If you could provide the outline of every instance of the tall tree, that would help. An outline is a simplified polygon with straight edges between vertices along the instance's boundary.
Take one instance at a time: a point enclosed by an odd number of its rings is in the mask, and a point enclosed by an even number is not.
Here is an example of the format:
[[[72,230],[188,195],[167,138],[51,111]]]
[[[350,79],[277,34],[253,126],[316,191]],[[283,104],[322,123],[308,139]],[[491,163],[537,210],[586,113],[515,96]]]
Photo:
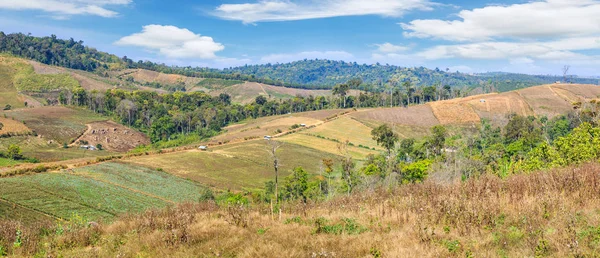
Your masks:
[[[371,134],[373,138],[373,140],[377,141],[378,144],[386,149],[388,153],[388,158],[391,153],[391,151],[395,146],[399,139],[399,138],[397,134],[393,132],[392,128],[388,125],[384,124],[372,130]]]
[[[343,107],[346,108],[346,97],[349,90],[349,85],[347,84],[338,84],[340,85],[336,85],[332,90],[332,94],[337,95],[339,95],[341,99],[342,97]]]

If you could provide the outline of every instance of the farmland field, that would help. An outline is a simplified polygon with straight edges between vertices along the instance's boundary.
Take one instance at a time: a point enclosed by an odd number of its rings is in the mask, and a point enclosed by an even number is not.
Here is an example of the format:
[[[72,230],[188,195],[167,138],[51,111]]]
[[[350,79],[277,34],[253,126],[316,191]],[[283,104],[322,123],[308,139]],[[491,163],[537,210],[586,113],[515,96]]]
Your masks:
[[[406,125],[429,128],[439,124],[438,119],[433,114],[431,107],[427,105],[419,105],[417,106],[413,106],[406,108],[402,107],[390,108],[383,108],[363,110],[351,114],[351,116],[361,121],[367,121],[380,123],[388,123],[402,125]]]
[[[17,70],[10,66],[5,64],[2,60],[3,56],[0,56],[0,109],[4,108],[7,104],[10,105],[14,108],[19,108],[24,107],[24,103],[19,96],[13,82],[14,74]]]
[[[282,137],[278,139],[284,142],[292,144],[296,144],[304,146],[308,148],[312,148],[321,152],[329,153],[331,155],[340,155],[338,148],[339,143],[331,140],[319,138],[314,136],[309,135],[300,133],[294,133],[296,134],[287,135]],[[379,151],[367,149],[355,146],[349,146],[348,153],[355,159],[360,160],[364,160],[368,154],[378,154]]]
[[[200,191],[204,188],[197,184],[165,173],[118,163],[106,163],[79,168],[71,172],[48,173],[0,179],[0,194],[4,200],[31,209],[60,218],[67,219],[76,214],[87,219],[101,219],[108,220],[119,214],[130,212],[139,212],[151,208],[158,208],[180,202],[198,200]]]
[[[557,115],[566,113],[572,109],[572,103],[568,101],[562,97],[552,90],[551,86],[541,86],[539,87],[535,87],[524,89],[517,92],[527,101],[527,102],[536,115],[541,116],[547,116],[549,119]]]
[[[377,142],[372,139],[371,132],[373,128],[367,126],[356,120],[355,120],[348,116],[345,116],[319,126],[302,132],[304,134],[309,134],[322,136],[326,138],[333,139],[340,141],[344,141],[348,140],[356,146],[360,145],[372,148],[374,147],[379,149]]]
[[[0,123],[4,125],[3,126],[0,130],[0,136],[5,135],[21,135],[30,133],[31,131],[27,126],[22,123],[21,122],[6,118],[0,117]]]
[[[133,158],[126,162],[148,167],[165,169],[165,171],[206,185],[224,189],[240,190],[246,188],[262,188],[266,181],[272,180],[274,171],[263,141],[250,141],[245,143],[233,144],[214,148],[209,152],[190,151],[151,156],[144,156]],[[334,155],[290,143],[284,145],[279,150],[281,168],[280,173],[281,177],[287,176],[294,167],[301,166],[311,173],[315,174],[319,172],[319,165],[322,158],[336,158]]]
[[[39,135],[48,140],[52,140],[60,143],[69,142],[80,136],[87,129],[86,124],[92,122],[108,120],[106,118],[87,110],[62,107],[45,107],[41,108],[16,110],[3,113],[10,118],[14,118],[19,121],[23,121],[29,127]]]
[[[78,147],[81,141],[85,141],[87,145],[96,146],[100,143],[104,149],[112,151],[123,152],[128,151],[140,145],[146,145],[151,143],[147,136],[135,130],[116,123],[112,121],[102,121],[100,122],[95,122],[89,123],[87,131],[73,143],[73,146]]]

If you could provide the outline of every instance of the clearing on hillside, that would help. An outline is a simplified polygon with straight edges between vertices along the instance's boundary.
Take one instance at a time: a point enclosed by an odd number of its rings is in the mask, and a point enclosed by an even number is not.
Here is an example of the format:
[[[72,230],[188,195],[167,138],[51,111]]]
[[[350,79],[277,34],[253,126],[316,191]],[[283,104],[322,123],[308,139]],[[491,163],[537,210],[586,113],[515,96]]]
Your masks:
[[[149,138],[145,135],[135,130],[111,121],[103,121],[101,122],[95,122],[87,124],[88,128],[84,134],[73,143],[74,146],[84,145],[97,146],[99,143],[105,149],[110,151],[125,152],[130,150],[140,145],[145,145],[150,144]]]
[[[1,136],[22,135],[26,135],[31,133],[31,130],[24,124],[20,122],[15,120],[2,117],[0,117],[0,122],[3,126],[0,130],[0,138]]]
[[[57,218],[68,219],[75,215],[80,216],[87,220],[109,220],[120,214],[130,212],[140,212],[150,208],[159,208],[176,203],[190,201],[197,201],[204,187],[192,182],[168,174],[137,166],[132,166],[119,163],[104,163],[76,169],[70,172],[50,173],[4,178],[0,179],[0,197],[10,205],[14,205],[37,211]],[[19,216],[18,210],[12,210],[3,216],[12,217]]]
[[[439,124],[438,119],[433,114],[431,107],[427,105],[419,105],[415,106],[411,106],[407,108],[403,107],[388,108],[384,108],[361,110],[350,115],[360,121],[375,122],[379,124],[387,123],[401,125],[406,125],[427,128],[429,128]]]
[[[526,101],[537,116],[546,116],[549,118],[559,115],[564,114],[572,110],[572,103],[566,99],[562,97],[553,90],[551,86],[548,85],[544,86],[533,87],[517,91]]]
[[[125,161],[129,163],[154,168],[160,168],[169,173],[195,181],[205,185],[223,189],[241,190],[245,188],[263,188],[266,181],[273,180],[274,174],[271,160],[264,141],[260,140],[215,147],[204,152],[195,150],[157,155],[135,157]],[[337,156],[291,143],[286,143],[278,150],[280,161],[280,179],[290,174],[292,169],[298,166],[303,166],[310,174],[318,174],[320,162],[324,158],[334,158]]]
[[[185,84],[186,88],[190,89],[200,82],[202,78],[188,77],[182,75],[172,74],[167,74],[148,70],[142,69],[129,69],[121,72],[120,77],[124,79],[129,76],[133,77],[136,82],[145,83],[152,83],[154,82],[166,85],[170,85]]]
[[[236,85],[225,88],[219,90],[211,91],[210,95],[217,96],[222,93],[228,94],[232,97],[232,101],[236,103],[246,104],[251,103],[259,96],[264,96],[268,98],[283,99],[289,99],[295,97],[296,95],[305,96],[327,96],[331,95],[331,92],[327,90],[308,90],[273,86],[257,83],[246,82],[246,83]]]
[[[217,136],[211,139],[210,143],[215,144],[226,142],[231,142],[250,139],[261,138],[267,135],[272,136],[289,130],[294,125],[304,124],[308,127],[322,123],[322,121],[318,118],[331,114],[335,115],[340,111],[334,110],[330,111],[322,111],[298,113],[285,115],[266,117],[250,120],[246,123],[237,124],[231,125],[225,128],[226,133]]]
[[[348,141],[356,146],[362,146],[370,149],[375,148],[380,149],[376,141],[372,140],[371,132],[373,128],[367,126],[349,116],[345,116],[323,124],[317,127],[301,132],[300,133],[324,138],[341,142]]]
[[[530,107],[520,95],[516,92],[506,92],[508,93],[496,94],[490,94],[466,101],[466,103],[472,107],[479,116],[479,117],[487,119],[497,126],[502,126],[508,123],[508,115],[513,114],[517,114],[523,116],[529,116],[534,114]]]
[[[0,110],[3,109],[6,105],[10,105],[13,108],[20,108],[24,107],[24,99],[19,95],[17,90],[13,83],[14,75],[17,71],[13,66],[7,65],[2,61],[4,57],[0,56]]]
[[[287,143],[300,145],[333,155],[342,155],[339,150],[340,142],[333,140],[320,138],[318,137],[300,133],[295,133],[278,138],[276,139]],[[369,149],[365,147],[360,147],[356,146],[348,146],[347,152],[352,157],[357,160],[364,160],[370,153],[375,155],[380,153],[380,151]]]
[[[9,118],[13,118],[19,121],[24,121],[29,128],[45,139],[55,141],[59,143],[69,143],[79,137],[87,129],[86,124],[93,122],[106,120],[106,118],[87,110],[74,108],[70,108],[59,106],[14,110],[7,112],[2,112]]]
[[[445,101],[438,102],[429,103],[435,117],[439,120],[442,125],[457,124],[465,124],[478,123],[480,122],[480,118],[477,114],[472,107],[464,103],[460,103]]]
[[[588,100],[596,99],[600,98],[600,86],[594,85],[569,84],[557,84],[555,85],[551,85],[552,88],[556,90],[556,89],[560,89],[565,90],[574,94],[581,98],[585,98],[583,99]]]

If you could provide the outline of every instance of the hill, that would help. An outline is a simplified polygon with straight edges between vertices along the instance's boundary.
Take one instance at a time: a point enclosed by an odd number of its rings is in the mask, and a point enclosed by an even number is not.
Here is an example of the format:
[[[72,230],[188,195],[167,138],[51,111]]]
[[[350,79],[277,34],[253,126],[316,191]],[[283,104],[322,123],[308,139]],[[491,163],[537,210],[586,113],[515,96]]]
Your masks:
[[[370,65],[328,60],[305,60],[282,64],[249,65],[221,70],[217,69],[197,67],[176,67],[145,61],[136,62],[126,57],[121,58],[83,45],[82,41],[59,39],[55,36],[39,38],[18,33],[14,34],[5,34],[0,31],[0,52],[6,52],[16,56],[34,60],[44,64],[92,72],[102,76],[112,72],[117,72],[121,75],[131,73],[133,78],[143,83],[159,82],[170,88],[184,82],[186,89],[202,79],[210,78],[212,79],[256,82],[270,85],[312,89],[329,89],[338,84],[345,83],[351,79],[360,78],[364,81],[362,88],[375,88],[383,91],[382,85],[391,80],[410,81],[417,86],[446,85],[453,87],[488,88],[492,87],[499,91],[508,91],[535,85],[553,83],[564,79],[556,76],[516,74],[506,73],[489,73],[472,75],[458,72],[451,73],[438,69],[429,69],[422,67],[409,68],[390,65],[374,64]],[[143,69],[159,73],[180,75],[193,78],[177,80],[175,76],[164,76],[160,78],[154,74],[134,69]],[[569,81],[573,83],[596,84],[599,80],[573,77]]]

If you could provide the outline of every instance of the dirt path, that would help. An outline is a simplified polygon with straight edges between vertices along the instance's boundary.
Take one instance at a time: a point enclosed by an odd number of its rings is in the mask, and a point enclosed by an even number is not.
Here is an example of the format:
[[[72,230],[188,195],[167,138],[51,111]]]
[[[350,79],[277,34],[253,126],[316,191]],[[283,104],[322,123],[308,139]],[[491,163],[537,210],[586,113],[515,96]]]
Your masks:
[[[84,137],[84,135],[92,133],[91,132],[92,128],[90,124],[86,124],[87,130],[83,133],[68,146],[75,147],[77,146],[80,139]]]
[[[264,88],[263,84],[262,83],[258,83],[262,90],[264,94],[268,96],[269,95]]]

